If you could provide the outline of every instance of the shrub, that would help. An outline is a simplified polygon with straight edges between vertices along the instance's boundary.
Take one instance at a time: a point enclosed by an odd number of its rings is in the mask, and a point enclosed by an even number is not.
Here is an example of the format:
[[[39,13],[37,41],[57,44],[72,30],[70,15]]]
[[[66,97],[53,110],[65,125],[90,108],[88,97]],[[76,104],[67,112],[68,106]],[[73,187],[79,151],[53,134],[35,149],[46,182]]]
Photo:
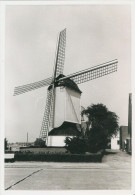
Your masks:
[[[65,140],[66,145],[65,148],[69,151],[71,152],[69,153],[76,154],[74,153],[78,154],[82,154],[86,152],[86,147],[87,149],[86,143],[84,139],[79,137],[72,137],[74,138],[67,137]]]
[[[46,145],[45,141],[44,141],[40,138],[36,138],[35,143],[34,141],[34,146],[37,147],[41,147],[42,148],[46,147]]]
[[[100,152],[96,154],[72,154],[68,153],[70,154],[64,153],[41,153],[36,154],[25,152],[26,153],[22,152],[17,152],[19,153],[15,153],[15,161],[38,161],[55,162],[101,162],[102,160],[103,153],[101,152]]]

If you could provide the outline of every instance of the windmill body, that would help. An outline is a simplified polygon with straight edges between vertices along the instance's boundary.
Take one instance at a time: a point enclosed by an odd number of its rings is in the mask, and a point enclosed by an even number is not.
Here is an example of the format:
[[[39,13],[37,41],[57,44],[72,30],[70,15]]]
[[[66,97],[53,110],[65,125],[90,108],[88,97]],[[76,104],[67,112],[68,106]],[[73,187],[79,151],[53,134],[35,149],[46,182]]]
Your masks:
[[[58,86],[55,87],[55,101],[54,116],[53,114],[54,121],[53,125],[50,123],[48,138],[47,142],[47,146],[64,146],[65,144],[65,142],[64,141],[67,136],[70,137],[76,136],[81,133],[79,131],[79,130],[76,125],[77,124],[81,124],[80,105],[81,92],[77,85],[76,86],[75,82],[69,79],[67,80]],[[67,130],[64,129],[68,128],[67,129]],[[65,126],[66,123],[66,128]]]
[[[15,87],[14,96],[34,90],[45,86],[49,86],[47,90],[47,96],[45,110],[42,124],[40,134],[41,138],[46,141],[47,146],[63,146],[65,145],[64,141],[66,137],[80,136],[81,134],[80,128],[81,118],[81,108],[80,104],[81,92],[78,86],[80,84],[109,74],[117,71],[117,60],[114,60],[80,71],[67,76],[63,75],[64,62],[65,58],[66,34],[66,28],[60,32],[58,42],[54,71],[52,77],[33,83],[21,86]]]

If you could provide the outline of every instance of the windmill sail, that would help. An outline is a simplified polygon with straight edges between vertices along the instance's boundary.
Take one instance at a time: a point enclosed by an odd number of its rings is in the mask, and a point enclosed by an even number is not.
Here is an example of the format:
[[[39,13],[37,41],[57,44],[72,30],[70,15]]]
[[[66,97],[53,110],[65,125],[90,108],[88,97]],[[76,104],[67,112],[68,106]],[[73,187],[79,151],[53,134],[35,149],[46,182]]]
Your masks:
[[[52,128],[54,127],[54,111],[55,107],[54,109],[55,103],[54,105],[55,97],[55,88],[52,88],[51,91],[51,100],[50,107],[50,111],[49,116],[50,114],[49,123],[49,127]]]
[[[42,125],[40,133],[40,137],[44,140],[46,140],[46,139],[48,135],[49,130],[50,120],[52,116],[51,112],[52,113],[53,97],[53,90],[51,89],[49,90],[47,90],[47,96],[45,110],[43,118]]]
[[[47,100],[45,110],[45,111],[42,124],[40,136],[43,138],[41,139],[46,139],[48,135],[49,129],[49,127],[53,128],[54,126],[54,119],[55,101],[55,91],[54,84],[53,82],[52,87],[49,91],[48,89]],[[57,52],[56,59],[55,67],[54,72],[53,80],[55,83],[55,79],[58,75],[63,74],[64,62],[65,58],[65,54],[66,38],[66,29],[64,29],[64,30],[60,32],[59,37]]]
[[[58,80],[61,81],[69,78],[73,80],[74,80],[75,83],[78,84],[86,82],[90,80],[92,80],[106,75],[117,71],[117,65],[118,61],[116,60],[112,60],[114,61],[110,61],[88,69],[78,72],[75,73],[67,76],[60,79]]]
[[[25,85],[21,86],[15,87],[14,92],[14,96],[24,93],[37,89],[42,87],[50,85],[52,81],[52,77],[45,79],[40,81]]]
[[[60,32],[58,46],[56,59],[55,70],[55,78],[50,77],[50,78],[45,79],[41,81],[36,82],[29,84],[21,86],[15,87],[14,94],[14,96],[30,91],[46,86],[50,85],[52,83],[52,79],[55,80],[55,79],[59,74],[63,74],[64,62],[65,58],[65,54],[66,38],[66,29],[64,29],[64,30]]]
[[[56,77],[60,75],[61,74],[63,74],[64,65],[65,55],[66,39],[66,29],[64,29],[64,30],[60,32],[59,36],[58,45],[56,59],[54,71],[54,74],[53,79],[54,83],[52,85],[52,103],[51,107],[50,120],[50,127],[52,127],[53,129],[54,125],[54,120],[55,104],[55,89],[54,85]]]
[[[65,55],[66,39],[66,29],[64,29],[64,30],[60,32],[58,44],[56,59],[55,68],[54,75],[54,79],[61,74],[63,74],[64,64],[65,59]]]

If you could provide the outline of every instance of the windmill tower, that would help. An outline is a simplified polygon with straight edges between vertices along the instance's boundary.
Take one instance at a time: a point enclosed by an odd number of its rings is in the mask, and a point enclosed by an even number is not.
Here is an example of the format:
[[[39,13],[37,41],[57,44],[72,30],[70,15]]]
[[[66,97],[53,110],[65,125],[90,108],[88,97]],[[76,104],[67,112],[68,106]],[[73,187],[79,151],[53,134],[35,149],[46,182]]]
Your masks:
[[[45,86],[49,86],[47,90],[47,97],[46,104],[40,135],[41,138],[47,142],[47,146],[63,146],[65,145],[64,141],[67,136],[69,137],[77,136],[81,134],[79,130],[79,124],[81,124],[81,118],[80,114],[81,110],[80,104],[81,92],[77,84],[83,83],[103,76],[117,71],[117,65],[118,61],[114,60],[95,66],[91,68],[87,69],[71,74],[67,76],[63,75],[64,62],[65,58],[66,34],[66,29],[60,32],[59,37],[56,57],[53,75],[49,78],[44,80],[21,86],[15,87],[14,95],[17,95],[40,88]]]

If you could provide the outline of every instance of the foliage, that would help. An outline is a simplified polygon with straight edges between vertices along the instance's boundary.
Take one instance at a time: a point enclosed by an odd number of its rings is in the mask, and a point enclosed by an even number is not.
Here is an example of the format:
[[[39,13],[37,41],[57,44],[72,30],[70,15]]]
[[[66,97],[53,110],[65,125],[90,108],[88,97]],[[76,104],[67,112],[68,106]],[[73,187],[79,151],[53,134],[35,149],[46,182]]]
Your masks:
[[[16,152],[15,155],[15,161],[39,161],[56,162],[101,162],[102,160],[103,154],[102,150],[101,152],[94,154],[86,154],[88,155],[80,154],[63,153],[36,153],[36,154],[29,152]]]
[[[107,146],[109,141],[113,136],[117,135],[117,133],[119,129],[118,120],[118,116],[113,112],[109,111],[105,105],[101,104],[93,104],[86,109],[82,111],[82,115],[86,115],[88,119],[85,134],[81,135],[83,136],[81,137],[66,138],[65,142],[66,144],[66,149],[72,153],[81,153],[90,152],[95,153],[102,149],[104,150]]]
[[[90,152],[95,152],[93,153],[100,151],[98,150],[104,149],[106,148],[108,143],[108,139],[106,135],[105,133],[104,135],[104,129],[98,127],[95,127],[91,128],[91,129],[88,135],[87,136],[87,140],[86,138],[87,142],[87,146],[88,146],[87,150]]]
[[[46,147],[45,142],[46,141],[44,141],[40,138],[36,138],[35,143],[34,141],[34,146],[44,148],[42,147]]]
[[[4,150],[7,150],[8,148],[8,142],[6,138],[4,140]]]
[[[70,137],[66,137],[65,141],[66,145],[65,148],[73,154],[76,153],[77,154],[81,154],[85,153],[86,149],[86,144],[84,139],[79,137],[75,137],[71,138]]]
[[[116,135],[119,129],[118,121],[118,117],[114,112],[110,112],[105,105],[101,104],[92,104],[91,106],[84,110],[83,109],[82,115],[86,115],[88,119],[87,126],[87,128],[85,136],[87,139],[88,150],[91,152],[96,152],[100,149],[105,149],[107,145],[109,139]]]

